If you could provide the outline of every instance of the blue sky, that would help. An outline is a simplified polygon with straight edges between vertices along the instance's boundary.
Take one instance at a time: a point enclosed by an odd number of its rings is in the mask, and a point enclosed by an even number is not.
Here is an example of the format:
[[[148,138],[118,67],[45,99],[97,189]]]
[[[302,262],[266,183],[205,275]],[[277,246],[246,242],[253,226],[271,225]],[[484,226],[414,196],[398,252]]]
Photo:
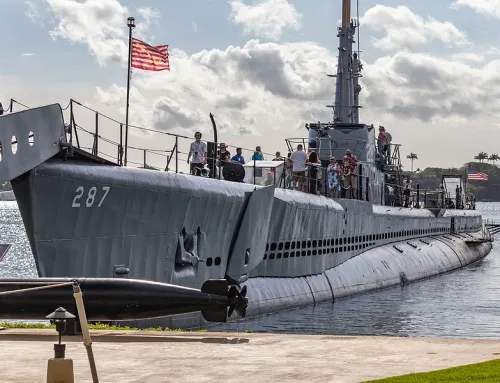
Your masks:
[[[133,79],[135,122],[178,132],[205,128],[205,117],[209,111],[218,111],[222,129],[228,140],[243,140],[240,135],[232,134],[231,126],[241,126],[240,132],[251,133],[243,139],[251,145],[260,144],[263,140],[280,141],[279,149],[284,151],[283,137],[297,134],[308,119],[329,118],[324,106],[333,100],[334,84],[323,75],[335,70],[337,43],[336,30],[341,13],[340,0],[231,0],[94,0],[0,0],[4,20],[1,25],[2,45],[0,52],[0,97],[17,99],[42,104],[49,98],[83,99],[120,118],[123,113],[122,102],[127,70],[104,53],[105,48],[118,44],[115,52],[121,52],[126,39],[126,15],[117,20],[107,13],[71,12],[75,5],[105,4],[116,9],[128,8],[128,15],[135,16],[138,27],[146,22],[136,9],[147,7],[160,15],[141,35],[147,42],[170,45],[172,71],[168,73],[137,73]],[[369,123],[389,125],[409,151],[422,152],[420,165],[431,165],[437,160],[441,145],[427,144],[429,133],[446,139],[451,129],[466,134],[471,122],[499,139],[495,90],[485,90],[485,84],[493,84],[499,76],[497,49],[500,2],[481,0],[457,0],[461,7],[453,6],[453,0],[429,2],[410,0],[361,0],[361,47],[365,63],[362,117]],[[260,15],[262,22],[283,23],[282,33],[274,39],[259,29],[259,18],[246,19],[248,12],[241,13],[244,22],[237,23],[230,17],[237,1],[248,6],[281,6],[282,13]],[[445,162],[450,165],[460,165],[480,150],[497,150],[478,143],[471,143],[464,139]],[[246,108],[237,110],[222,109],[222,100],[245,101]],[[85,38],[91,28],[94,32],[104,25],[112,25],[112,33]],[[77,37],[66,30],[54,39],[50,33],[63,24],[77,30]],[[266,71],[272,73],[277,56],[283,64],[283,72],[265,77]],[[300,15],[300,29],[293,28],[293,15]],[[398,26],[386,22],[392,17],[402,23]],[[283,81],[279,86],[270,84],[274,77]],[[492,100],[486,111],[477,102],[488,102]],[[33,10],[37,9],[38,17],[32,20]],[[432,78],[433,86],[423,85]],[[357,3],[353,0],[353,18]]]

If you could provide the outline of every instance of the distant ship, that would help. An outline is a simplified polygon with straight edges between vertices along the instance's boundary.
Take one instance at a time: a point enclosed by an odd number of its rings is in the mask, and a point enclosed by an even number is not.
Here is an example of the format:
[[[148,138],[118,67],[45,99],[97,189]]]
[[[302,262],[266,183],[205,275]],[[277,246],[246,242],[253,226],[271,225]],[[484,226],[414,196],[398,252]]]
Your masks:
[[[232,164],[222,180],[181,174],[170,170],[161,171],[123,167],[120,149],[117,161],[111,161],[98,154],[97,141],[91,152],[80,147],[73,118],[65,125],[61,107],[55,104],[0,116],[0,141],[3,145],[0,166],[0,182],[11,181],[40,277],[114,277],[142,279],[198,288],[208,279],[227,279],[232,285],[247,286],[249,304],[246,317],[284,309],[333,300],[357,293],[403,284],[463,267],[486,256],[492,248],[490,235],[472,201],[467,199],[461,177],[444,177],[438,194],[424,196],[423,190],[411,204],[405,201],[398,145],[392,144],[388,155],[378,152],[373,126],[359,122],[361,62],[353,47],[358,21],[350,18],[351,1],[343,0],[342,25],[338,28],[339,46],[333,121],[307,123],[308,137],[304,139],[307,152],[316,151],[324,168],[332,154],[340,163],[348,148],[358,157],[357,178],[358,190],[355,198],[333,198],[285,188],[282,176],[285,164],[258,160],[242,167]],[[199,317],[180,316],[165,319],[162,324],[175,328],[201,325]],[[7,145],[16,142],[16,155]],[[290,147],[298,141],[288,140]]]

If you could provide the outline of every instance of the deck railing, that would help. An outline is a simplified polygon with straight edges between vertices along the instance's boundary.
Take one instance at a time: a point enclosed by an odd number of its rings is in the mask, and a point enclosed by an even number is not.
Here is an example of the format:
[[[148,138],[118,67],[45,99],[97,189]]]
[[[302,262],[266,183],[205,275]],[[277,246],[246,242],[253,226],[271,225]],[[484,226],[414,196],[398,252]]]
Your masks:
[[[63,110],[67,124],[68,139],[74,146],[119,166],[133,166],[141,168],[179,173],[191,173],[187,162],[189,147],[194,138],[161,130],[146,128],[135,125],[129,125],[130,139],[125,139],[125,124],[118,120],[105,115],[75,100],[71,100]],[[293,175],[286,155],[275,159],[275,154],[263,153],[264,161],[251,160],[253,150],[241,147],[242,154],[245,159],[244,176],[237,166],[233,166],[230,161],[220,161],[220,144],[204,140],[207,144],[207,166],[202,169],[194,169],[198,174],[212,178],[224,179],[260,185],[273,185],[280,188],[290,189],[293,182]],[[306,172],[301,184],[303,192],[337,198],[352,198],[366,201],[370,201],[370,189],[380,186],[363,174],[363,165],[358,165],[356,194],[351,196],[351,188],[340,183],[340,191],[334,194],[328,186],[327,168],[317,164],[306,163]],[[418,185],[414,188],[408,188],[395,184],[386,183],[384,187],[393,189],[392,193],[385,193],[384,205],[414,208],[434,207],[463,208],[475,208],[467,199],[465,203],[459,203],[455,196],[448,196],[441,190],[421,190]],[[17,111],[18,106],[29,109],[27,105],[11,99],[5,113]],[[307,138],[286,140],[290,150],[294,149],[291,144],[301,143],[307,151]],[[156,142],[161,141],[158,148],[151,148],[138,144],[145,140]],[[236,152],[236,146],[227,144],[232,157]],[[15,141],[10,145],[18,145]],[[93,128],[87,128],[91,123]]]

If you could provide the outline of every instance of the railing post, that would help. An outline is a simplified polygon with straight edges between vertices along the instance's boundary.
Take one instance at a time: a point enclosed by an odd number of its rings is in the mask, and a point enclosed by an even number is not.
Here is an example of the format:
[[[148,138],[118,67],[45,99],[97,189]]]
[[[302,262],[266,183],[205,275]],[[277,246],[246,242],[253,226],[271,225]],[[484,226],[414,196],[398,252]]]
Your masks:
[[[176,154],[175,161],[176,173],[178,173],[178,136],[176,136],[175,139],[175,144]]]
[[[366,177],[366,201],[369,202],[369,177]]]
[[[356,181],[358,187],[356,193],[358,195],[354,196],[359,200],[363,200],[362,199],[363,192],[362,194],[363,184],[362,180],[363,178],[363,173],[362,166],[360,163],[358,166],[359,169],[358,174],[356,177],[358,178],[357,183]]]
[[[119,165],[122,166],[123,164],[123,125],[124,124],[120,123],[120,135],[119,152]]]
[[[69,141],[71,145],[73,142],[73,130],[74,128],[72,123],[73,117],[73,101],[74,100],[70,99],[70,125],[69,123],[70,131],[70,137]]]
[[[77,130],[77,126],[75,122],[73,107],[73,101],[71,98],[70,102],[71,106],[70,121],[71,129],[72,127],[72,133],[74,130],[74,134],[76,139],[77,147],[80,148],[79,139]]]
[[[147,151],[145,148],[143,151],[143,155],[144,169],[146,169],[146,168],[147,160],[146,162]]]
[[[417,197],[416,206],[414,207],[419,208],[420,208],[420,191],[419,184],[417,184]]]
[[[256,167],[256,161],[255,154],[254,152],[254,157],[253,164],[254,162],[253,169],[253,183],[255,186],[256,181],[256,177],[255,173]]]
[[[14,100],[12,99],[10,99],[10,103],[9,108],[11,114],[13,112],[13,108]]]
[[[98,149],[99,131],[99,124],[98,117],[99,115],[96,111],[95,118],[95,154],[97,157],[98,153]]]

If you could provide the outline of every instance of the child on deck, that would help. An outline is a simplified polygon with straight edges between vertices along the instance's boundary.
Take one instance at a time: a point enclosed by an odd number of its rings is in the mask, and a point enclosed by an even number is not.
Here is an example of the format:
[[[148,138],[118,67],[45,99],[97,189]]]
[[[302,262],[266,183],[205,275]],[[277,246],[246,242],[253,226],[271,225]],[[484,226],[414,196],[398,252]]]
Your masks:
[[[334,198],[338,197],[340,194],[340,174],[341,170],[339,165],[336,162],[335,158],[330,156],[330,162],[327,168],[328,181],[328,185],[330,192],[330,196]]]

